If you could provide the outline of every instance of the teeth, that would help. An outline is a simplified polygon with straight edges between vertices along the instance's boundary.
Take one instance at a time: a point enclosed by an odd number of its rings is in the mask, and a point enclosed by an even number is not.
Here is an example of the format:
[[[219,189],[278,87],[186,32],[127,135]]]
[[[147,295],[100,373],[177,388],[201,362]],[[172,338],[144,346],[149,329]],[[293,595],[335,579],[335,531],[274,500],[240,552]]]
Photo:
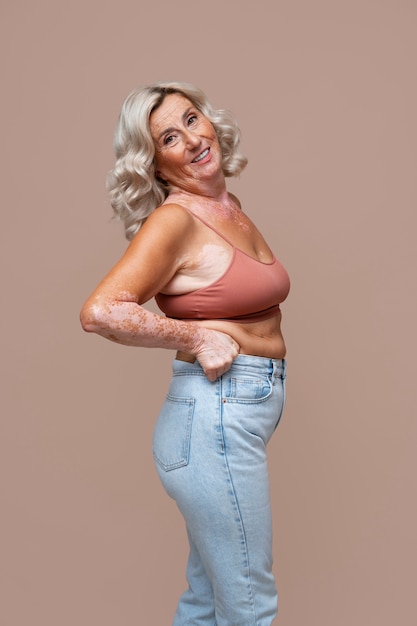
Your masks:
[[[209,150],[208,148],[202,152],[199,156],[194,159],[193,158],[193,162],[197,162],[201,160],[208,154]]]

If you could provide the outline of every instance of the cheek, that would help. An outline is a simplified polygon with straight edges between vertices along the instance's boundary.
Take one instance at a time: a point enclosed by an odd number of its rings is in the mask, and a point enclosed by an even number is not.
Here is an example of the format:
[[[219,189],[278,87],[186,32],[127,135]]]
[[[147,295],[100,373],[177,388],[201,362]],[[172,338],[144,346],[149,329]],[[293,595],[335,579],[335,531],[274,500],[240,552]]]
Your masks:
[[[207,122],[205,125],[204,130],[205,134],[209,136],[211,136],[211,138],[217,138],[217,136],[214,128],[211,123]]]
[[[155,159],[156,165],[156,169],[162,173],[167,173],[180,167],[184,163],[180,154],[171,149],[167,155],[167,153],[163,154],[160,153]]]
[[[158,152],[155,154],[155,158],[156,166],[159,168],[167,167],[172,159],[172,158],[171,154],[166,151],[161,151],[163,152]]]
[[[210,127],[210,136],[211,140],[215,143],[220,147],[220,145],[217,134],[215,130],[211,124]]]

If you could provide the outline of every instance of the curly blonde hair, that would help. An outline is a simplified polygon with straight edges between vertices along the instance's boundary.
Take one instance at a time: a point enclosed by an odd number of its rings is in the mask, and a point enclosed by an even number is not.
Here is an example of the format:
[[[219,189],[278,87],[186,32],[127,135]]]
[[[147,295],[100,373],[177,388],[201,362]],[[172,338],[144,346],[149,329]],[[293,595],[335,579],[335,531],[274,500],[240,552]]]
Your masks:
[[[114,212],[114,217],[124,222],[126,238],[130,241],[153,210],[164,202],[169,192],[169,186],[157,177],[154,162],[155,149],[149,126],[150,116],[162,103],[167,95],[177,93],[187,98],[212,123],[218,138],[222,154],[222,169],[226,177],[237,176],[247,164],[247,159],[239,152],[240,131],[234,116],[228,111],[221,109],[217,110],[213,109],[204,93],[193,85],[182,82],[157,82],[148,86],[136,89],[130,93],[124,102],[120,113],[114,139],[114,149],[117,160],[114,167],[108,174],[107,187]]]

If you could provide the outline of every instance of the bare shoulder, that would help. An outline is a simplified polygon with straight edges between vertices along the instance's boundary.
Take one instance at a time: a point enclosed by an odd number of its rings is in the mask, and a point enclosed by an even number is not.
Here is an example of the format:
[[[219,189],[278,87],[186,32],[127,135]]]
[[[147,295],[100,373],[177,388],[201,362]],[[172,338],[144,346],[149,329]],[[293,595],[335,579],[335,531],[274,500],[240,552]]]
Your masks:
[[[182,206],[175,204],[164,204],[154,210],[146,220],[131,242],[128,249],[132,252],[149,248],[153,248],[161,252],[177,251],[182,248],[187,238],[192,232],[194,222],[190,214]]]
[[[192,218],[182,206],[166,204],[158,208],[150,215],[129,244],[122,257],[110,271],[100,284],[93,296],[114,299],[121,298],[120,294],[130,294],[134,301],[142,303],[147,301],[164,288],[184,263],[184,252],[187,240],[192,228]]]
[[[186,231],[193,223],[192,217],[186,209],[180,205],[172,203],[164,204],[154,210],[146,220],[139,232],[149,233],[151,231],[163,230],[165,233],[168,228],[172,236],[178,236],[182,231]]]

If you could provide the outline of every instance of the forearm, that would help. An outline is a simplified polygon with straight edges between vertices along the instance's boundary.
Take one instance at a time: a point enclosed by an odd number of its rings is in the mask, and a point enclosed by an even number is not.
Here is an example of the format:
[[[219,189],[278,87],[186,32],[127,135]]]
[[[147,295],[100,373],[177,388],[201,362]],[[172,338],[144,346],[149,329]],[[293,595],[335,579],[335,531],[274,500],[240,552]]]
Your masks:
[[[196,354],[204,341],[207,330],[192,322],[185,322],[163,317],[147,310],[135,302],[125,301],[116,301],[103,304],[89,304],[83,307],[81,314],[81,322],[85,331],[96,333],[112,341],[128,346],[164,348],[184,351]]]

